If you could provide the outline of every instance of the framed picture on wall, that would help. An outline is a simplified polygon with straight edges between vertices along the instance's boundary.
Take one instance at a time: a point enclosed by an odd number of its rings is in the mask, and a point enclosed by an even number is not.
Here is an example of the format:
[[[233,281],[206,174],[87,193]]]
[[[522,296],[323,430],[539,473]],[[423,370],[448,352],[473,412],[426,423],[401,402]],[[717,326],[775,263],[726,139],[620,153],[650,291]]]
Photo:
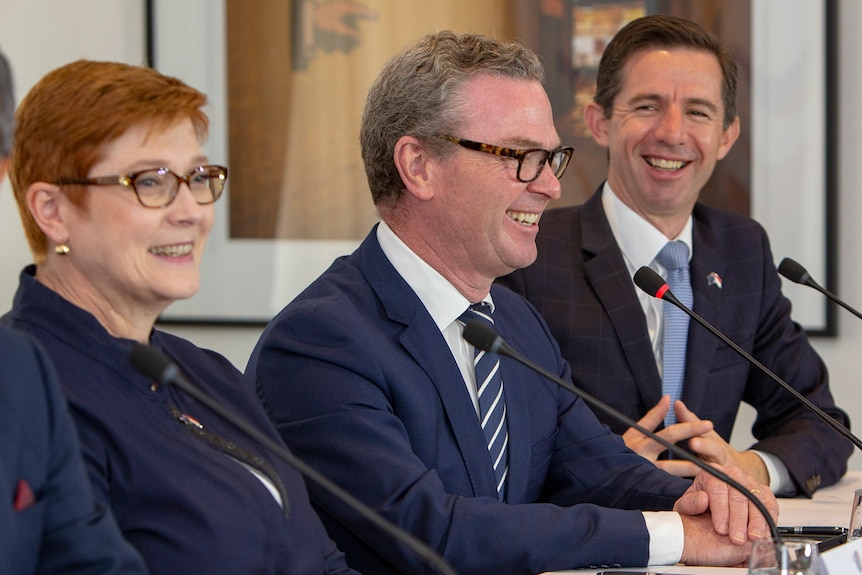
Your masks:
[[[738,111],[743,129],[741,137],[701,194],[704,202],[754,216],[769,230],[776,259],[786,255],[805,263],[826,287],[834,283],[834,167],[831,163],[834,127],[829,53],[834,50],[834,0],[487,0],[423,2],[410,0],[147,0],[150,64],[196,86],[210,95],[211,137],[206,149],[211,159],[231,166],[227,197],[217,205],[217,219],[205,255],[201,290],[195,297],[169,307],[163,321],[265,323],[339,256],[350,253],[377,220],[359,155],[358,130],[365,93],[387,58],[423,33],[448,28],[516,39],[533,48],[546,62],[546,83],[561,140],[576,149],[557,206],[583,202],[603,181],[607,168],[606,151],[594,143],[585,129],[581,111],[593,94],[596,70],[604,45],[625,22],[649,13],[668,12],[700,22],[736,54],[741,66]],[[819,298],[790,287],[785,290],[794,302],[796,316],[813,334],[834,332],[834,311]],[[797,206],[792,226],[784,215],[787,205]],[[801,240],[799,225],[811,233]]]

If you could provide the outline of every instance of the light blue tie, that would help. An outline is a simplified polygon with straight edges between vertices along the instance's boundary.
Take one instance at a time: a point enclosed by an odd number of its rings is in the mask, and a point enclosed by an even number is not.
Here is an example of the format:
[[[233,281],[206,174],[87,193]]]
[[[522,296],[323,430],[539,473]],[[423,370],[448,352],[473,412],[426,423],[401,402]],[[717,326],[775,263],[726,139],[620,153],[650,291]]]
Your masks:
[[[501,377],[499,356],[476,349],[474,359],[479,407],[479,415],[496,477],[498,498],[503,502],[505,495],[505,488],[508,471],[508,459],[507,455],[508,437],[505,399],[503,391],[503,382]],[[489,304],[483,302],[471,305],[458,319],[465,324],[471,320],[480,320],[493,327],[494,323],[491,314],[491,308]]]
[[[672,404],[682,397],[685,370],[689,316],[666,300],[663,305],[663,378],[662,392],[671,397],[671,406],[665,419],[665,427],[674,424],[677,420]],[[666,244],[656,257],[656,261],[668,270],[666,280],[671,291],[683,305],[692,310],[693,300],[689,270],[689,251],[687,245],[680,241],[671,241]]]

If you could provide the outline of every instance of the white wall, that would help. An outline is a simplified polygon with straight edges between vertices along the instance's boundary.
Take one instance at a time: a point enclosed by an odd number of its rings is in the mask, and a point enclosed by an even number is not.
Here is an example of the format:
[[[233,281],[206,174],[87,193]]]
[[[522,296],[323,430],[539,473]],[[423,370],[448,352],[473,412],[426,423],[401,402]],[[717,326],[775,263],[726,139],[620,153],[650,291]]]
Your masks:
[[[857,309],[862,309],[862,259],[859,254],[862,249],[862,195],[859,184],[862,174],[862,111],[859,105],[862,94],[862,67],[858,56],[862,53],[862,4],[856,0],[840,0],[839,55],[839,159],[839,242],[839,282],[835,292]],[[839,310],[839,337],[834,339],[817,339],[815,345],[830,369],[833,393],[841,406],[847,411],[856,427],[853,432],[858,436],[862,430],[862,382],[859,378],[860,357],[855,354],[862,354],[862,322],[843,310]],[[862,469],[862,455],[857,451],[851,461],[851,468]]]
[[[47,71],[77,58],[107,59],[136,63],[144,62],[144,25],[143,0],[0,0],[0,47],[12,61],[18,99]],[[840,56],[840,189],[839,284],[836,290],[846,300],[862,308],[862,264],[856,254],[862,243],[862,194],[857,193],[857,182],[862,174],[862,163],[858,158],[862,136],[862,113],[856,103],[862,96],[862,74],[857,57],[862,51],[862,4],[856,0],[839,0],[841,15]],[[862,323],[843,312],[839,316],[839,338],[817,339],[813,343],[830,367],[833,393],[857,425],[862,424],[862,390],[855,380],[857,363],[855,355],[862,350]],[[0,310],[8,309],[16,285],[18,272],[30,259],[8,182],[0,187],[0,244],[3,253],[0,263]],[[181,326],[170,325],[167,329],[224,354],[242,370],[260,331],[257,327]],[[734,444],[743,447],[747,444],[752,411],[744,407],[734,436]],[[792,10],[794,1],[807,7],[807,0],[780,0],[782,9]],[[851,462],[853,468],[862,470],[862,455],[856,454]],[[807,138],[800,131],[798,138]]]
[[[134,64],[145,64],[144,0],[0,0],[0,47],[11,62],[16,86],[16,97],[20,100],[37,80],[52,69],[79,58],[121,61]],[[0,282],[0,311],[10,308],[19,270],[31,260],[9,184],[6,180],[0,187]],[[242,370],[262,328],[238,327],[184,327],[168,326],[169,330],[180,334],[203,346],[219,350]]]
[[[862,309],[862,261],[858,255],[862,246],[862,226],[858,223],[862,217],[862,195],[858,191],[862,168],[860,158],[862,139],[862,109],[857,105],[862,93],[862,68],[859,63],[859,56],[862,52],[862,4],[856,0],[839,0],[839,103],[838,126],[839,136],[838,151],[839,157],[838,198],[839,210],[838,263],[839,281],[833,291],[856,309]],[[862,352],[862,323],[844,310],[838,310],[838,338],[813,338],[813,344],[829,367],[832,392],[839,405],[848,412],[855,428],[854,433],[858,436],[862,427],[862,386],[858,380],[859,360],[855,354]],[[733,444],[743,447],[749,439],[748,428],[753,418],[753,410],[743,405],[734,433]],[[862,454],[857,451],[851,458],[850,465],[851,469],[862,469]],[[790,217],[796,204],[789,200],[785,214]],[[797,138],[806,138],[805,132],[799,131]],[[787,10],[793,5],[788,1]],[[792,0],[805,3],[807,0]],[[783,256],[776,253],[776,259]]]
[[[0,0],[0,46],[11,62],[18,101],[43,74],[56,67],[79,58],[108,59],[142,64],[144,57],[143,3],[139,0],[114,2],[110,0],[83,0],[72,2],[53,0]],[[11,191],[7,179],[0,187],[0,244],[3,258],[0,262],[0,309],[7,309],[17,282],[17,272],[30,258]]]

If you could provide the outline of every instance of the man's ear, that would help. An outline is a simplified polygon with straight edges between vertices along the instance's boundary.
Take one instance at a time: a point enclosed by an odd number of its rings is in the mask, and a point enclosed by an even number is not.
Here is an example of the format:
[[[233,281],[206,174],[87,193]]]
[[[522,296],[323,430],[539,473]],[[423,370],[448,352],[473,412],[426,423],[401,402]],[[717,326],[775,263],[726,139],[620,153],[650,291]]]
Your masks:
[[[729,127],[723,131],[720,142],[717,158],[720,160],[724,158],[729,152],[740,134],[741,131],[739,118],[737,116]]]
[[[431,186],[431,177],[436,160],[432,158],[422,142],[411,136],[403,136],[395,143],[394,156],[394,161],[407,192],[420,200],[427,200],[433,198],[433,186]]]
[[[26,201],[27,207],[37,225],[48,238],[55,243],[62,243],[69,239],[69,235],[63,215],[63,206],[69,203],[58,186],[44,182],[35,182],[29,186],[26,195]]]
[[[594,101],[590,101],[585,107],[584,112],[584,116],[585,122],[589,129],[595,141],[600,145],[607,148],[609,144],[608,133],[608,126],[610,119],[606,117],[603,109]]]

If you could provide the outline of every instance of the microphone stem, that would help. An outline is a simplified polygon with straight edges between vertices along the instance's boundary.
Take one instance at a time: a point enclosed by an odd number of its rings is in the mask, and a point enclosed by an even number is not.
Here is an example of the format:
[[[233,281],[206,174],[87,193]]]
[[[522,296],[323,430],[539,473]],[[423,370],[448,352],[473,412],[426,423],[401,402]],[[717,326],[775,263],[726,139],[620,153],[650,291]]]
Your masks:
[[[410,533],[401,529],[382,517],[335,483],[295,456],[288,450],[265,435],[247,421],[224,408],[215,400],[182,377],[177,369],[162,377],[162,383],[177,386],[215,412],[298,471],[307,479],[313,482],[361,514],[363,518],[374,524],[393,538],[404,545],[427,564],[433,566],[439,573],[447,575],[457,575],[453,568],[425,543]]]
[[[854,315],[858,318],[862,319],[862,314],[853,308],[826,289],[815,283],[811,281],[811,283],[805,285],[809,285],[823,294],[829,299]]]
[[[747,497],[763,516],[774,541],[779,542],[782,538],[776,525],[764,504],[741,484],[723,472],[713,467],[685,450],[648,430],[624,414],[607,404],[559,377],[555,374],[517,352],[507,344],[503,344],[497,353],[507,356],[516,361],[520,362],[584,400],[589,406],[608,414],[627,425],[656,441],[675,455],[694,464],[709,474],[714,476],[723,481]]]
[[[862,442],[843,425],[830,416],[782,379],[731,340],[692,310],[683,305],[674,296],[668,297],[666,293],[664,299],[674,304],[730,347],[744,358],[760,369],[764,373],[795,397],[830,427],[862,451]]]

